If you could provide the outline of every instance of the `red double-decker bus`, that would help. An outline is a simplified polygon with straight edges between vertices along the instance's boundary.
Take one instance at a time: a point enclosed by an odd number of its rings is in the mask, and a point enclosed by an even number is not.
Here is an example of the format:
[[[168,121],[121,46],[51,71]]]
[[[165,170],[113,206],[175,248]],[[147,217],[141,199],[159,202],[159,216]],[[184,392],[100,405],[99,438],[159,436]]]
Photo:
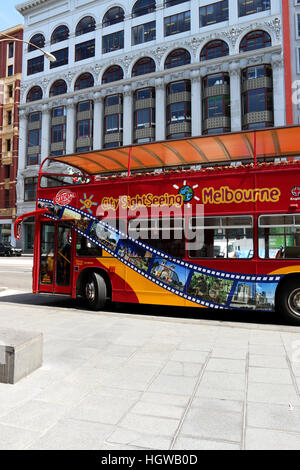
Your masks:
[[[46,159],[41,167],[38,184],[36,212],[21,216],[16,223],[16,231],[24,217],[35,215],[35,230],[33,288],[34,293],[62,294],[85,297],[90,308],[95,310],[103,308],[108,299],[112,301],[223,309],[278,310],[292,321],[300,322],[300,182],[300,127],[288,127],[150,143]]]

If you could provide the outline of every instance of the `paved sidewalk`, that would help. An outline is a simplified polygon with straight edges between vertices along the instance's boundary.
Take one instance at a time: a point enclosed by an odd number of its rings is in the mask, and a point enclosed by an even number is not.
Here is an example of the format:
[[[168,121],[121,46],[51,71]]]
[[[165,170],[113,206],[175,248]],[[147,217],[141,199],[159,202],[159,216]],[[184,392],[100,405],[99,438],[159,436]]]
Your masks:
[[[44,366],[15,385],[0,384],[0,449],[185,449],[300,449],[300,327],[250,325],[234,323],[227,324],[214,321],[174,319],[107,312],[96,314],[65,308],[24,306],[0,302],[0,328],[4,327],[44,332]]]

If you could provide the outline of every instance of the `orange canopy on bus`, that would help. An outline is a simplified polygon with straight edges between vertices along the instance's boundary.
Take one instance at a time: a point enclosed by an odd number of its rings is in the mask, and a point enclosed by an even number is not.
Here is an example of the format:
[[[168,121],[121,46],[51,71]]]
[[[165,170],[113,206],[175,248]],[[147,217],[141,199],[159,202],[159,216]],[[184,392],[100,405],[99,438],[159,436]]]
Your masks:
[[[157,168],[202,164],[214,164],[222,162],[243,161],[265,158],[278,158],[296,156],[300,156],[300,126],[289,126],[291,127],[273,128],[262,130],[187,138],[178,140],[159,141],[151,143],[139,144],[78,154],[74,154],[56,157],[49,159],[77,167],[89,175],[127,171],[129,167],[134,171]]]

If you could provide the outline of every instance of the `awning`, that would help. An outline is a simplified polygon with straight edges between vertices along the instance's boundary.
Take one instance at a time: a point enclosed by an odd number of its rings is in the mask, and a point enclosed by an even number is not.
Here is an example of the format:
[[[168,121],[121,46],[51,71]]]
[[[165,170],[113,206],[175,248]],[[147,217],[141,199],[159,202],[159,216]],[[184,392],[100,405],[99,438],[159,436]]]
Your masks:
[[[283,157],[300,156],[300,126],[285,127],[243,132],[187,138],[178,140],[170,140],[115,148],[50,158],[50,160],[61,162],[78,168],[88,174],[100,174],[127,171],[129,167],[135,171],[156,168],[173,167],[186,165],[228,163],[236,161],[247,161],[257,159],[281,158]]]

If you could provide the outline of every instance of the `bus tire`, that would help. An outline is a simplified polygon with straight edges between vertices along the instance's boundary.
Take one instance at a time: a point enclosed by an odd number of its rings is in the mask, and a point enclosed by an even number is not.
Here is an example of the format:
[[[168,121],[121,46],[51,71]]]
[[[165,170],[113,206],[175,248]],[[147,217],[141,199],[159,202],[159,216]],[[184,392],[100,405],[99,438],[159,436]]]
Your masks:
[[[93,272],[88,275],[88,276],[85,282],[84,289],[84,293],[85,299],[90,309],[96,311],[101,309],[105,306],[107,299],[107,287],[105,281],[101,275],[97,273]]]
[[[276,304],[277,310],[280,315],[282,315],[291,323],[300,325],[300,277],[298,278],[290,279],[283,284],[280,289],[277,295]]]

